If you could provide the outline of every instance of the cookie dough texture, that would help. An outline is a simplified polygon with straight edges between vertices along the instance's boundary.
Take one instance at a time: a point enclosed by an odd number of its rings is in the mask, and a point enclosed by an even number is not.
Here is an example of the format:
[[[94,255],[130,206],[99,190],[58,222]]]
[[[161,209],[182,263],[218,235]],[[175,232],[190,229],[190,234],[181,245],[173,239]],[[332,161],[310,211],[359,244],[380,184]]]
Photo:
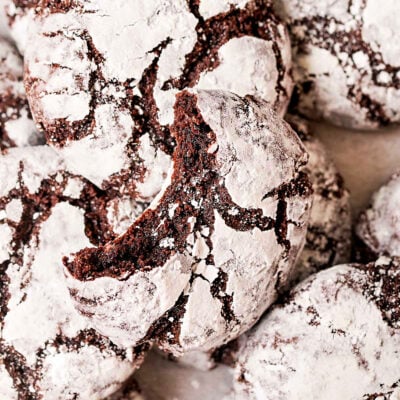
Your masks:
[[[351,256],[352,232],[351,209],[349,199],[349,193],[346,189],[342,178],[322,143],[310,131],[305,121],[293,116],[287,116],[286,118],[302,140],[309,155],[309,162],[305,168],[310,177],[314,194],[310,220],[308,226],[306,241],[304,248],[300,256],[293,274],[293,281],[300,281],[312,274],[326,268],[350,261]]]
[[[400,304],[399,290],[400,278],[399,260],[382,257],[375,263],[364,266],[341,265],[316,274],[295,288],[286,303],[276,307],[252,330],[241,339],[236,371],[235,394],[237,399],[306,400],[315,399],[397,399],[399,394],[400,364],[399,358],[400,346],[399,326]]]
[[[38,147],[11,149],[0,158],[0,398],[10,400],[16,399],[49,400],[82,399],[102,399],[116,391],[141,363],[146,345],[134,349],[117,346],[108,338],[98,332],[76,311],[70,298],[63,271],[62,258],[85,247],[99,244],[114,238],[127,213],[128,205],[118,198],[100,191],[87,181],[68,172],[61,158],[50,147]]]
[[[112,186],[137,192],[139,196],[150,198],[158,193],[171,163],[170,159],[175,143],[170,131],[176,94],[184,89],[224,89],[240,95],[256,95],[271,102],[280,112],[284,113],[292,91],[290,42],[284,25],[274,14],[270,2],[266,0],[216,2],[175,0],[120,0],[78,1],[36,6],[35,14],[40,26],[26,50],[26,85],[34,118],[46,134],[48,143],[59,147],[69,166],[102,188]],[[159,178],[154,180],[154,164],[158,164]]]
[[[399,236],[400,228],[400,175],[395,173],[390,180],[377,191],[373,195],[370,206],[364,211],[360,215],[358,223],[356,227],[356,234],[360,242],[359,250],[361,259],[370,258],[376,258],[380,254],[384,253],[395,256],[400,256],[400,240]]]
[[[36,145],[44,142],[44,138],[37,131],[31,116],[23,82],[23,63],[16,49],[6,40],[0,37],[0,149],[3,150],[12,147],[20,147]]]
[[[175,122],[172,128],[177,144],[173,157],[173,168],[170,172],[168,183],[150,206],[123,236],[101,247],[81,252],[67,263],[70,289],[79,310],[91,318],[91,322],[103,333],[119,344],[131,345],[146,338],[155,338],[162,349],[178,356],[185,352],[197,350],[207,351],[235,338],[253,325],[274,300],[280,287],[285,284],[304,242],[312,196],[307,175],[301,170],[307,161],[307,155],[298,137],[291,129],[265,102],[242,98],[230,93],[218,91],[201,91],[197,94],[185,92],[178,95],[175,107]]]
[[[297,83],[292,101],[292,110],[310,119],[324,119],[338,126],[360,129],[374,129],[390,123],[398,123],[400,119],[400,58],[398,21],[400,17],[400,9],[397,0],[388,0],[383,3],[379,0],[336,0],[324,1],[276,0],[276,7],[280,15],[287,21],[293,45],[294,78]]]

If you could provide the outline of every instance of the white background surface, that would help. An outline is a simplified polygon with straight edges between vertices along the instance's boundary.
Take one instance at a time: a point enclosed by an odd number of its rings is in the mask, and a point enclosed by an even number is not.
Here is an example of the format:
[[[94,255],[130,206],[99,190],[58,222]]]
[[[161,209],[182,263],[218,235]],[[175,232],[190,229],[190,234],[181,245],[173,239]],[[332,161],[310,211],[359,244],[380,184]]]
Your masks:
[[[360,210],[368,204],[371,194],[380,186],[387,181],[391,174],[400,169],[400,128],[392,127],[376,132],[352,132],[321,124],[314,124],[313,131],[324,143],[345,179],[347,187],[351,190],[351,200],[353,208],[353,216],[356,217]],[[181,367],[160,357],[152,352],[148,357],[143,367],[137,374],[137,378],[142,386],[148,400],[222,400],[223,396],[228,398],[231,385],[231,377],[228,368],[220,367],[210,372],[200,372],[193,369]],[[0,34],[6,35],[4,16],[0,13]],[[0,7],[4,1],[0,0]]]

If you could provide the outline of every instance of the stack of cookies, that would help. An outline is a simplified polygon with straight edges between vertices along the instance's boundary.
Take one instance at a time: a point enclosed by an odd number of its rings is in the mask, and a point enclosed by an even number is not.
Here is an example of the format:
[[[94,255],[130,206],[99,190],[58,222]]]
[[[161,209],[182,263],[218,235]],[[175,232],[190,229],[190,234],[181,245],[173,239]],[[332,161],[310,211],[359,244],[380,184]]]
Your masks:
[[[151,400],[133,378],[152,348],[182,365],[207,370],[221,363],[230,364],[234,384],[229,399],[397,399],[400,394],[400,277],[399,209],[396,205],[400,183],[398,175],[375,195],[371,207],[361,215],[354,241],[348,190],[325,148],[308,126],[307,120],[324,120],[343,127],[377,130],[382,126],[400,121],[400,44],[400,29],[395,30],[400,7],[392,0],[384,7],[376,0],[307,0],[3,0],[13,42],[0,38],[0,400]]]

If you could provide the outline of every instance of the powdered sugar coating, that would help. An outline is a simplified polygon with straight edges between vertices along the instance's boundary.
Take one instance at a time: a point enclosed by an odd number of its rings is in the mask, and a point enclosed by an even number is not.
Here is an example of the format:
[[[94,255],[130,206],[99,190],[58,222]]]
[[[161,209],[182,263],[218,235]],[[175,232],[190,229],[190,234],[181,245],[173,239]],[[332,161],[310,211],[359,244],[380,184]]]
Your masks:
[[[314,195],[307,235],[306,243],[297,263],[297,267],[294,272],[293,279],[299,281],[322,269],[350,261],[352,231],[351,226],[351,210],[349,200],[349,193],[344,186],[344,182],[335,165],[327,153],[323,145],[314,135],[310,134],[307,124],[303,121],[293,116],[288,116],[287,118],[292,127],[299,135],[309,155],[309,161],[306,168],[310,175],[313,187]]]
[[[19,147],[36,145],[45,140],[38,133],[32,120],[23,84],[23,69],[22,60],[14,47],[4,39],[0,38],[0,149],[3,150],[10,147]]]
[[[399,381],[399,363],[400,342],[398,317],[400,304],[398,292],[399,278],[399,259],[380,258],[376,263],[357,269],[348,265],[341,265],[316,274],[295,288],[286,304],[276,307],[264,317],[260,324],[241,339],[236,370],[235,398],[287,400],[320,399],[388,399],[398,391]]]
[[[76,176],[67,171],[62,159],[50,147],[39,146],[30,148],[10,149],[7,154],[0,157],[0,255],[0,366],[0,382],[9,382],[0,386],[0,398],[10,398],[8,392],[16,393],[18,398],[51,400],[78,399],[101,399],[117,390],[140,364],[143,357],[143,349],[122,348],[115,345],[106,337],[101,335],[76,311],[70,298],[62,267],[62,258],[80,249],[114,237],[113,227],[105,221],[105,205],[110,199],[80,177]]]
[[[4,365],[0,364],[0,395],[4,398],[10,400],[18,400],[18,393],[14,387],[13,386],[13,382],[11,378],[8,374]]]
[[[383,253],[395,256],[400,256],[400,242],[399,238],[400,226],[400,174],[394,174],[388,183],[381,187],[372,197],[371,204],[365,211],[361,213],[356,229],[356,234],[366,247],[368,251],[376,256]],[[368,257],[369,255],[363,255]]]
[[[298,134],[302,141],[309,155],[309,160],[305,169],[310,176],[314,193],[305,245],[299,257],[292,274],[291,283],[301,281],[317,271],[339,264],[350,261],[351,243],[351,217],[349,199],[349,193],[344,187],[343,179],[339,174],[334,164],[328,155],[323,145],[315,136],[310,134],[309,129],[305,121],[291,115],[287,115],[286,119]],[[216,366],[215,358],[218,358],[218,350],[206,353],[194,352],[186,354],[177,360],[181,365],[188,365],[201,370],[210,370]],[[243,253],[244,258],[252,256],[254,249],[250,249],[250,255]],[[263,179],[261,173],[258,178]],[[253,269],[248,273],[254,273]],[[236,177],[237,182],[241,183]]]
[[[229,90],[241,95],[257,95],[271,102],[283,113],[290,97],[293,84],[290,76],[291,58],[289,39],[284,25],[274,16],[269,0],[231,1],[217,4],[190,2],[184,1],[102,0],[98,1],[75,1],[56,10],[40,4],[36,9],[39,31],[26,50],[26,82],[34,119],[43,127],[49,143],[63,147],[63,154],[70,167],[101,187],[116,185],[121,188],[121,180],[129,180],[160,190],[159,180],[153,182],[151,174],[146,175],[154,161],[142,160],[140,137],[146,134],[160,157],[168,158],[173,149],[174,141],[169,128],[173,121],[173,108],[176,93],[186,88],[219,89]],[[156,161],[163,180],[171,163]],[[93,154],[89,162],[82,154]],[[143,188],[137,185],[136,189],[140,197]]]
[[[176,98],[174,131],[177,142],[174,158],[174,167],[162,192],[127,232],[116,240],[96,250],[83,251],[67,264],[70,275],[68,283],[78,308],[89,317],[99,331],[121,344],[128,345],[139,342],[146,337],[155,338],[160,347],[177,355],[190,351],[208,351],[236,337],[253,325],[268,306],[276,299],[278,289],[286,282],[296,258],[303,245],[311,200],[311,195],[307,175],[300,172],[307,160],[306,154],[297,136],[265,102],[246,99],[222,91],[200,91],[197,95],[184,92]]]
[[[294,78],[297,83],[292,105],[293,110],[311,119],[324,119],[339,126],[360,129],[373,129],[392,122],[398,123],[400,119],[400,49],[396,44],[400,39],[397,22],[400,17],[400,9],[396,0],[386,1],[384,7],[379,0],[343,0],[321,1],[277,0],[278,10],[287,21],[292,38],[294,57]]]
[[[5,9],[6,17],[8,18],[9,32],[19,51],[23,56],[29,38],[34,34],[36,28],[35,21],[35,7],[40,0],[35,0],[28,2],[22,2],[11,0],[3,0],[2,5]]]
[[[200,14],[205,18],[210,18],[216,15],[224,12],[228,12],[230,8],[234,6],[238,8],[244,8],[248,2],[247,0],[201,0],[199,7]]]

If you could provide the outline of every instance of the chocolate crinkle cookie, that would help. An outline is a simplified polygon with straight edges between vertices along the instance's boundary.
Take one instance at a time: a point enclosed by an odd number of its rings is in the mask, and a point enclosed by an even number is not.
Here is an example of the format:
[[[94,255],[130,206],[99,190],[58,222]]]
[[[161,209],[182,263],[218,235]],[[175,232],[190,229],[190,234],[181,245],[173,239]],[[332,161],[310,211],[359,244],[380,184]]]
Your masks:
[[[377,0],[334,0],[330,1],[312,0],[308,1],[296,0],[275,0],[276,6],[279,13],[288,24],[293,47],[295,90],[291,106],[291,110],[311,119],[323,119],[340,126],[359,129],[375,129],[381,126],[400,122],[400,49],[398,45],[400,38],[398,23],[400,16],[400,8],[397,0],[388,0],[384,2]]]
[[[272,103],[280,113],[284,113],[292,91],[290,42],[285,26],[274,14],[270,0],[259,0],[222,2],[174,0],[116,0],[76,1],[57,2],[37,1],[34,8],[36,31],[25,51],[26,86],[34,118],[46,136],[48,143],[58,148],[70,167],[101,188],[115,187],[148,199],[154,197],[161,189],[171,163],[171,156],[176,145],[170,126],[173,122],[175,95],[182,90],[195,88],[228,90],[242,96],[255,95]]]
[[[23,65],[22,60],[17,51],[8,41],[0,37],[0,150],[4,150],[11,147],[17,147],[32,146],[44,143],[44,137],[36,131],[35,125],[32,119],[23,83]]]
[[[32,400],[101,399],[117,390],[141,363],[147,344],[134,348],[118,346],[91,326],[86,319],[76,311],[71,300],[63,271],[62,257],[83,248],[101,244],[115,237],[120,229],[125,230],[126,219],[131,220],[136,211],[135,206],[130,199],[123,199],[111,193],[104,193],[83,178],[68,172],[61,158],[50,147],[38,146],[27,148],[10,149],[5,155],[0,155],[0,398],[9,400],[26,399]]]
[[[308,125],[304,120],[292,115],[287,115],[285,118],[301,139],[309,155],[309,161],[304,170],[311,178],[313,193],[313,204],[307,230],[306,242],[294,269],[289,283],[292,285],[323,269],[342,263],[351,261],[351,214],[349,200],[349,192],[345,189],[343,179],[328,155],[323,145],[315,136],[310,133]],[[182,365],[188,365],[200,370],[209,370],[215,367],[219,363],[230,365],[234,363],[236,343],[235,341],[218,348],[205,352],[190,352],[177,359],[171,358]]]
[[[235,394],[233,398],[250,400],[255,399],[287,400],[334,399],[397,399],[400,392],[400,334],[400,259],[383,257],[367,265],[341,265],[316,274],[295,288],[286,302],[273,308],[255,328],[241,338],[236,369]]]
[[[357,259],[364,261],[374,260],[381,254],[386,254],[394,256],[400,256],[400,174],[398,173],[391,177],[391,179],[377,191],[373,195],[370,206],[360,214],[359,220],[356,226],[356,234],[357,238],[356,255]]]
[[[298,134],[302,141],[309,155],[309,161],[305,169],[310,176],[314,193],[310,219],[308,226],[305,246],[298,260],[297,265],[293,273],[293,281],[299,281],[320,270],[342,263],[349,262],[351,258],[352,232],[351,209],[349,200],[350,196],[344,185],[344,181],[323,145],[316,136],[311,134],[307,122],[289,114],[286,119]]]
[[[118,344],[132,345],[147,339],[154,339],[165,350],[178,355],[191,350],[207,351],[235,338],[253,325],[276,298],[279,290],[286,282],[304,242],[312,197],[308,176],[302,169],[307,161],[307,155],[296,133],[264,102],[219,91],[201,91],[196,94],[185,91],[178,95],[175,107],[175,122],[171,128],[177,144],[173,156],[173,165],[163,190],[125,234],[103,246],[82,251],[65,261],[70,291],[78,308],[99,330]]]

